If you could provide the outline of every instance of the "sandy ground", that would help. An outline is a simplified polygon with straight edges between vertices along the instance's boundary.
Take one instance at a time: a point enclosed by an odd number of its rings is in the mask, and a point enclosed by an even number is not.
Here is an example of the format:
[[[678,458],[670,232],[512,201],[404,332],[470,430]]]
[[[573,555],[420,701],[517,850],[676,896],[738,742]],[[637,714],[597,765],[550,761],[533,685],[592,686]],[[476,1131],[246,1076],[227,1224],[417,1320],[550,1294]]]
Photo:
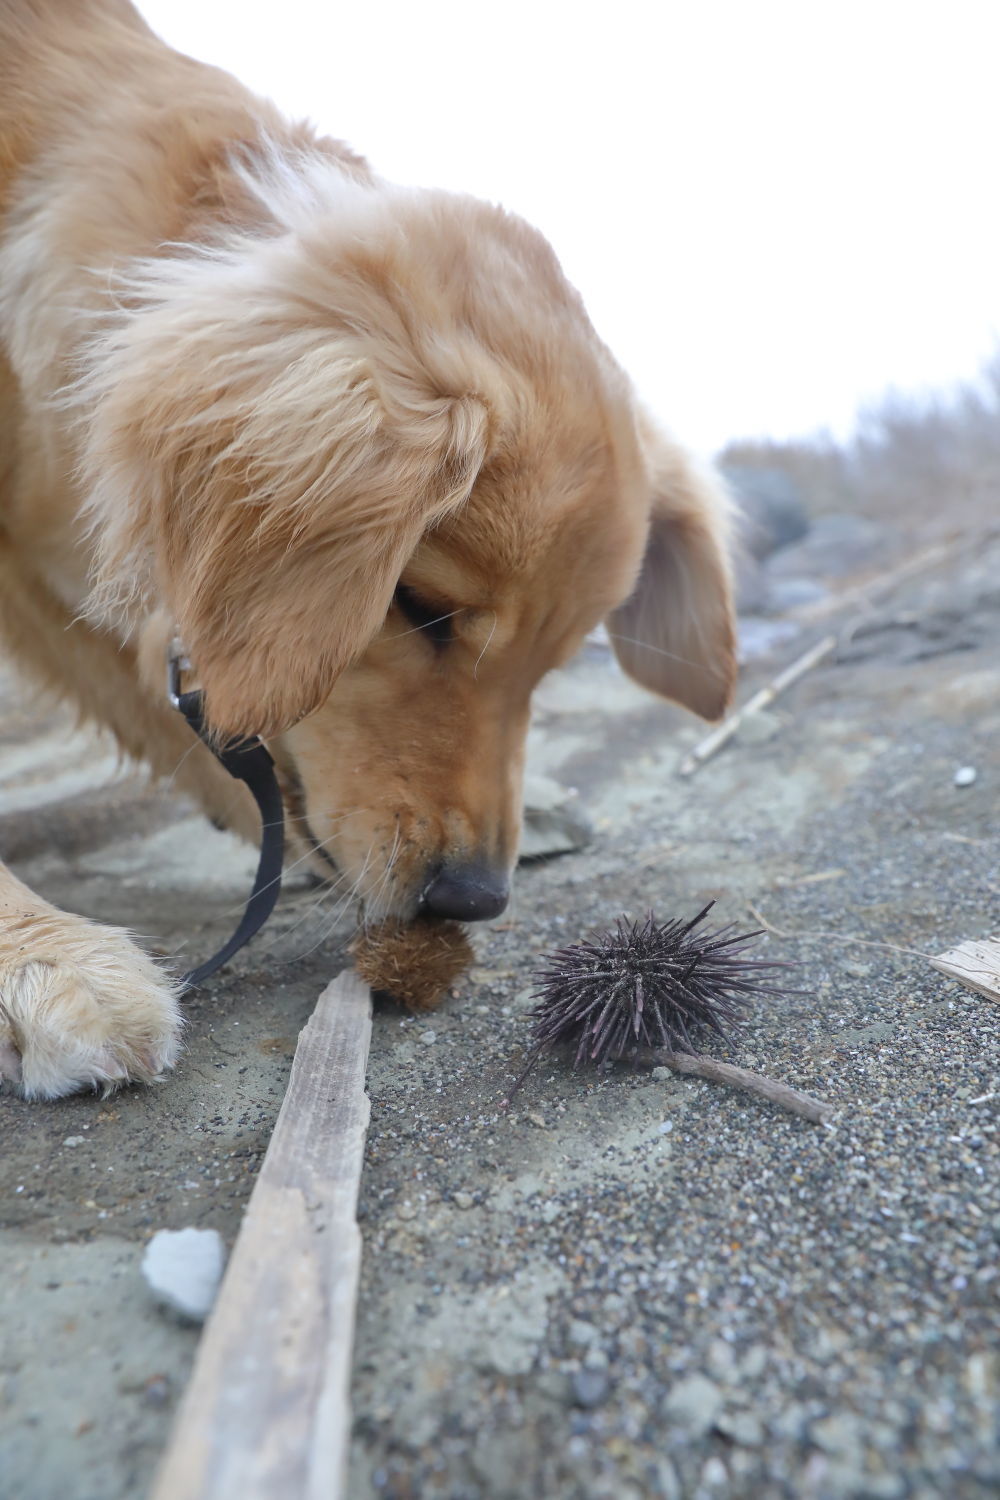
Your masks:
[[[478,965],[437,1015],[414,1020],[388,1007],[377,1013],[369,1079],[372,1114],[361,1206],[365,1253],[355,1366],[351,1500],[639,1500],[643,1497],[977,1497],[1000,1489],[998,1291],[1000,1231],[1000,1009],[939,975],[920,956],[1000,929],[997,811],[1000,783],[1000,544],[995,540],[899,592],[767,716],[688,783],[675,770],[700,729],[626,684],[597,645],[542,687],[532,739],[533,768],[575,789],[595,828],[587,850],[521,868],[511,912],[476,934]],[[144,1494],[196,1350],[197,1332],[154,1306],[138,1273],[144,1240],[158,1227],[215,1226],[231,1242],[281,1099],[297,1034],[324,983],[343,966],[348,927],[317,892],[292,882],[268,931],[188,1004],[187,1048],[175,1075],[158,1087],[38,1106],[1,1096],[0,1491],[4,1500],[131,1500]],[[621,1070],[599,1078],[554,1059],[534,1072],[506,1115],[500,1108],[526,1044],[532,968],[542,953],[631,913],[691,914],[712,897],[721,919],[751,923],[748,902],[784,933],[761,950],[798,961],[800,994],[760,1006],[724,1054],[818,1094],[838,1106],[834,1129],[816,1127],[712,1085]],[[232,925],[247,890],[254,854],[200,822],[167,791],[150,793],[102,747],[6,679],[0,706],[0,846],[18,873],[59,904],[136,928],[171,953],[205,956]],[[743,695],[814,638],[814,630],[748,670]],[[971,764],[975,784],[957,789],[954,773]]]

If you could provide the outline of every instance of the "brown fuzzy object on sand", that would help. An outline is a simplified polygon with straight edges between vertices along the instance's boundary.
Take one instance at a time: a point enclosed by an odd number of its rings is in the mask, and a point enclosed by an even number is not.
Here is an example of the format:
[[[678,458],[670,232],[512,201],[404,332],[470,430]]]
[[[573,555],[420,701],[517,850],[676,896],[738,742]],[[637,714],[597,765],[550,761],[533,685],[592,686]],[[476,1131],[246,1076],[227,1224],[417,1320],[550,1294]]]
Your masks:
[[[387,993],[409,1009],[419,1011],[435,1009],[442,1001],[450,985],[473,961],[474,953],[464,928],[456,922],[419,920],[411,923],[388,921],[362,931],[351,945],[359,977],[375,991]]]

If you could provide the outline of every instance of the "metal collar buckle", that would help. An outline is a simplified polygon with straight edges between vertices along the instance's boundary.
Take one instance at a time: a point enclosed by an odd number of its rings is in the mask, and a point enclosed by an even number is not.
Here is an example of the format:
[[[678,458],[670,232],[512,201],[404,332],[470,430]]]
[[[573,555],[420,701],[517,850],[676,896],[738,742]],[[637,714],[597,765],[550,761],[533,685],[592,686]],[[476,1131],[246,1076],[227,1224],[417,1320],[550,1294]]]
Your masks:
[[[174,708],[180,708],[181,686],[181,673],[191,671],[191,662],[178,635],[174,635],[168,648],[167,659],[167,697]]]

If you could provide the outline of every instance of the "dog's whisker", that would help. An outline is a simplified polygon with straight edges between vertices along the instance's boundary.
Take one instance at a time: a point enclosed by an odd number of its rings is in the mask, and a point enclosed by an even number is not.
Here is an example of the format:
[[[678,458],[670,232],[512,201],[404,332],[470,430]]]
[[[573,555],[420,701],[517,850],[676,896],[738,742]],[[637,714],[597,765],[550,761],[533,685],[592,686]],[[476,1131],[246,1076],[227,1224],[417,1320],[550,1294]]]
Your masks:
[[[350,889],[338,902],[330,918],[325,924],[314,945],[296,956],[300,959],[307,957],[325,942],[334,929],[341,914],[358,895],[372,852],[371,845],[361,871]]]
[[[334,843],[342,830],[342,825],[351,818],[362,816],[370,810],[366,808],[360,808],[352,812],[327,820],[334,831],[322,839],[316,839],[305,816],[287,819],[289,824],[299,823],[303,827],[295,831],[309,840],[309,847],[303,855],[285,867],[283,874],[287,875],[318,852],[322,852]]]
[[[648,642],[608,631],[609,640],[637,646],[650,652],[721,679],[725,679],[728,674],[724,671],[713,667],[704,662],[697,662],[665,649],[654,645]]]
[[[317,911],[326,906],[336,897],[338,892],[348,882],[349,876],[345,873],[324,888],[322,892],[314,900],[310,901],[298,918],[282,935],[286,938],[291,936],[310,920]]]
[[[475,664],[473,672],[474,679],[478,679],[478,668],[485,655],[488,648],[491,643],[497,628],[498,620],[497,612],[493,611],[493,623],[489,635]]]
[[[391,870],[392,853],[391,852],[385,864],[381,876],[372,890],[364,897],[366,917],[370,913],[373,917],[377,911],[389,878]]]
[[[340,879],[324,890],[320,897],[309,904],[307,908],[292,925],[280,935],[282,941],[286,941],[293,937],[302,927],[306,925],[319,909],[325,905],[336,893],[339,887],[346,882],[348,876],[342,875]],[[267,951],[273,952],[278,939],[276,938]],[[284,961],[291,962],[301,955],[295,955]]]
[[[168,777],[165,778],[164,785],[168,790],[172,790],[174,785],[175,780],[182,767],[191,755],[198,747],[202,742],[195,737],[174,766]]]
[[[352,883],[350,888],[336,903],[331,921],[325,922],[319,938],[315,944],[303,954],[297,954],[287,961],[291,962],[312,952],[323,942],[336,923],[342,910],[353,898],[367,866],[367,858],[360,874]],[[287,939],[300,929],[317,911],[328,903],[349,877],[345,871],[335,882],[325,888],[317,900],[311,904],[295,924],[282,935]]]
[[[372,811],[366,805],[352,810],[332,816],[325,817],[325,821],[329,827],[339,828],[340,824],[352,818],[361,816]],[[308,827],[308,814],[292,814],[287,817],[287,822],[292,824],[299,823]],[[332,835],[324,839],[315,841],[317,845],[321,846],[331,841]]]
[[[317,851],[321,851],[334,841],[335,835],[331,835],[321,840],[315,840],[309,849],[299,857],[283,868],[280,874],[261,888],[261,892],[271,889],[276,884],[280,883],[295,870],[312,858]],[[349,817],[358,816],[368,810],[361,808],[343,815],[335,821],[339,822]],[[243,909],[237,905],[224,910],[226,915],[233,915]],[[276,826],[268,823],[267,827]],[[339,881],[334,884],[334,890]]]
[[[449,620],[467,611],[463,609],[457,609],[425,622],[418,626],[414,626],[402,632],[382,638],[385,643],[400,639],[412,634],[427,630],[437,624]]]
[[[388,856],[382,876],[375,891],[366,901],[366,912],[370,911],[373,919],[381,919],[381,903],[389,887],[397,859],[400,842],[400,826],[397,820],[393,843]]]

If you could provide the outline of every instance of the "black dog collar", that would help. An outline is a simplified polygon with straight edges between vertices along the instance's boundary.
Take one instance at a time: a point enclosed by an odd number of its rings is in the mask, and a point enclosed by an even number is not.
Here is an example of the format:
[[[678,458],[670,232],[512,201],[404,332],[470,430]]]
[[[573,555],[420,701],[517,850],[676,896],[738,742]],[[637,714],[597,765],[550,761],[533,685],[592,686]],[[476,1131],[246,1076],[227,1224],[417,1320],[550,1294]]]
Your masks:
[[[180,672],[191,669],[180,642],[174,639],[168,657],[168,697],[202,741],[209,747],[229,774],[247,785],[260,811],[262,830],[259,861],[253,888],[240,923],[226,944],[204,963],[184,975],[181,982],[185,990],[195,988],[225,963],[259,931],[272,912],[280,892],[284,850],[284,809],[271,755],[258,737],[231,739],[221,746],[213,740],[205,724],[203,694],[199,691],[181,692]]]

